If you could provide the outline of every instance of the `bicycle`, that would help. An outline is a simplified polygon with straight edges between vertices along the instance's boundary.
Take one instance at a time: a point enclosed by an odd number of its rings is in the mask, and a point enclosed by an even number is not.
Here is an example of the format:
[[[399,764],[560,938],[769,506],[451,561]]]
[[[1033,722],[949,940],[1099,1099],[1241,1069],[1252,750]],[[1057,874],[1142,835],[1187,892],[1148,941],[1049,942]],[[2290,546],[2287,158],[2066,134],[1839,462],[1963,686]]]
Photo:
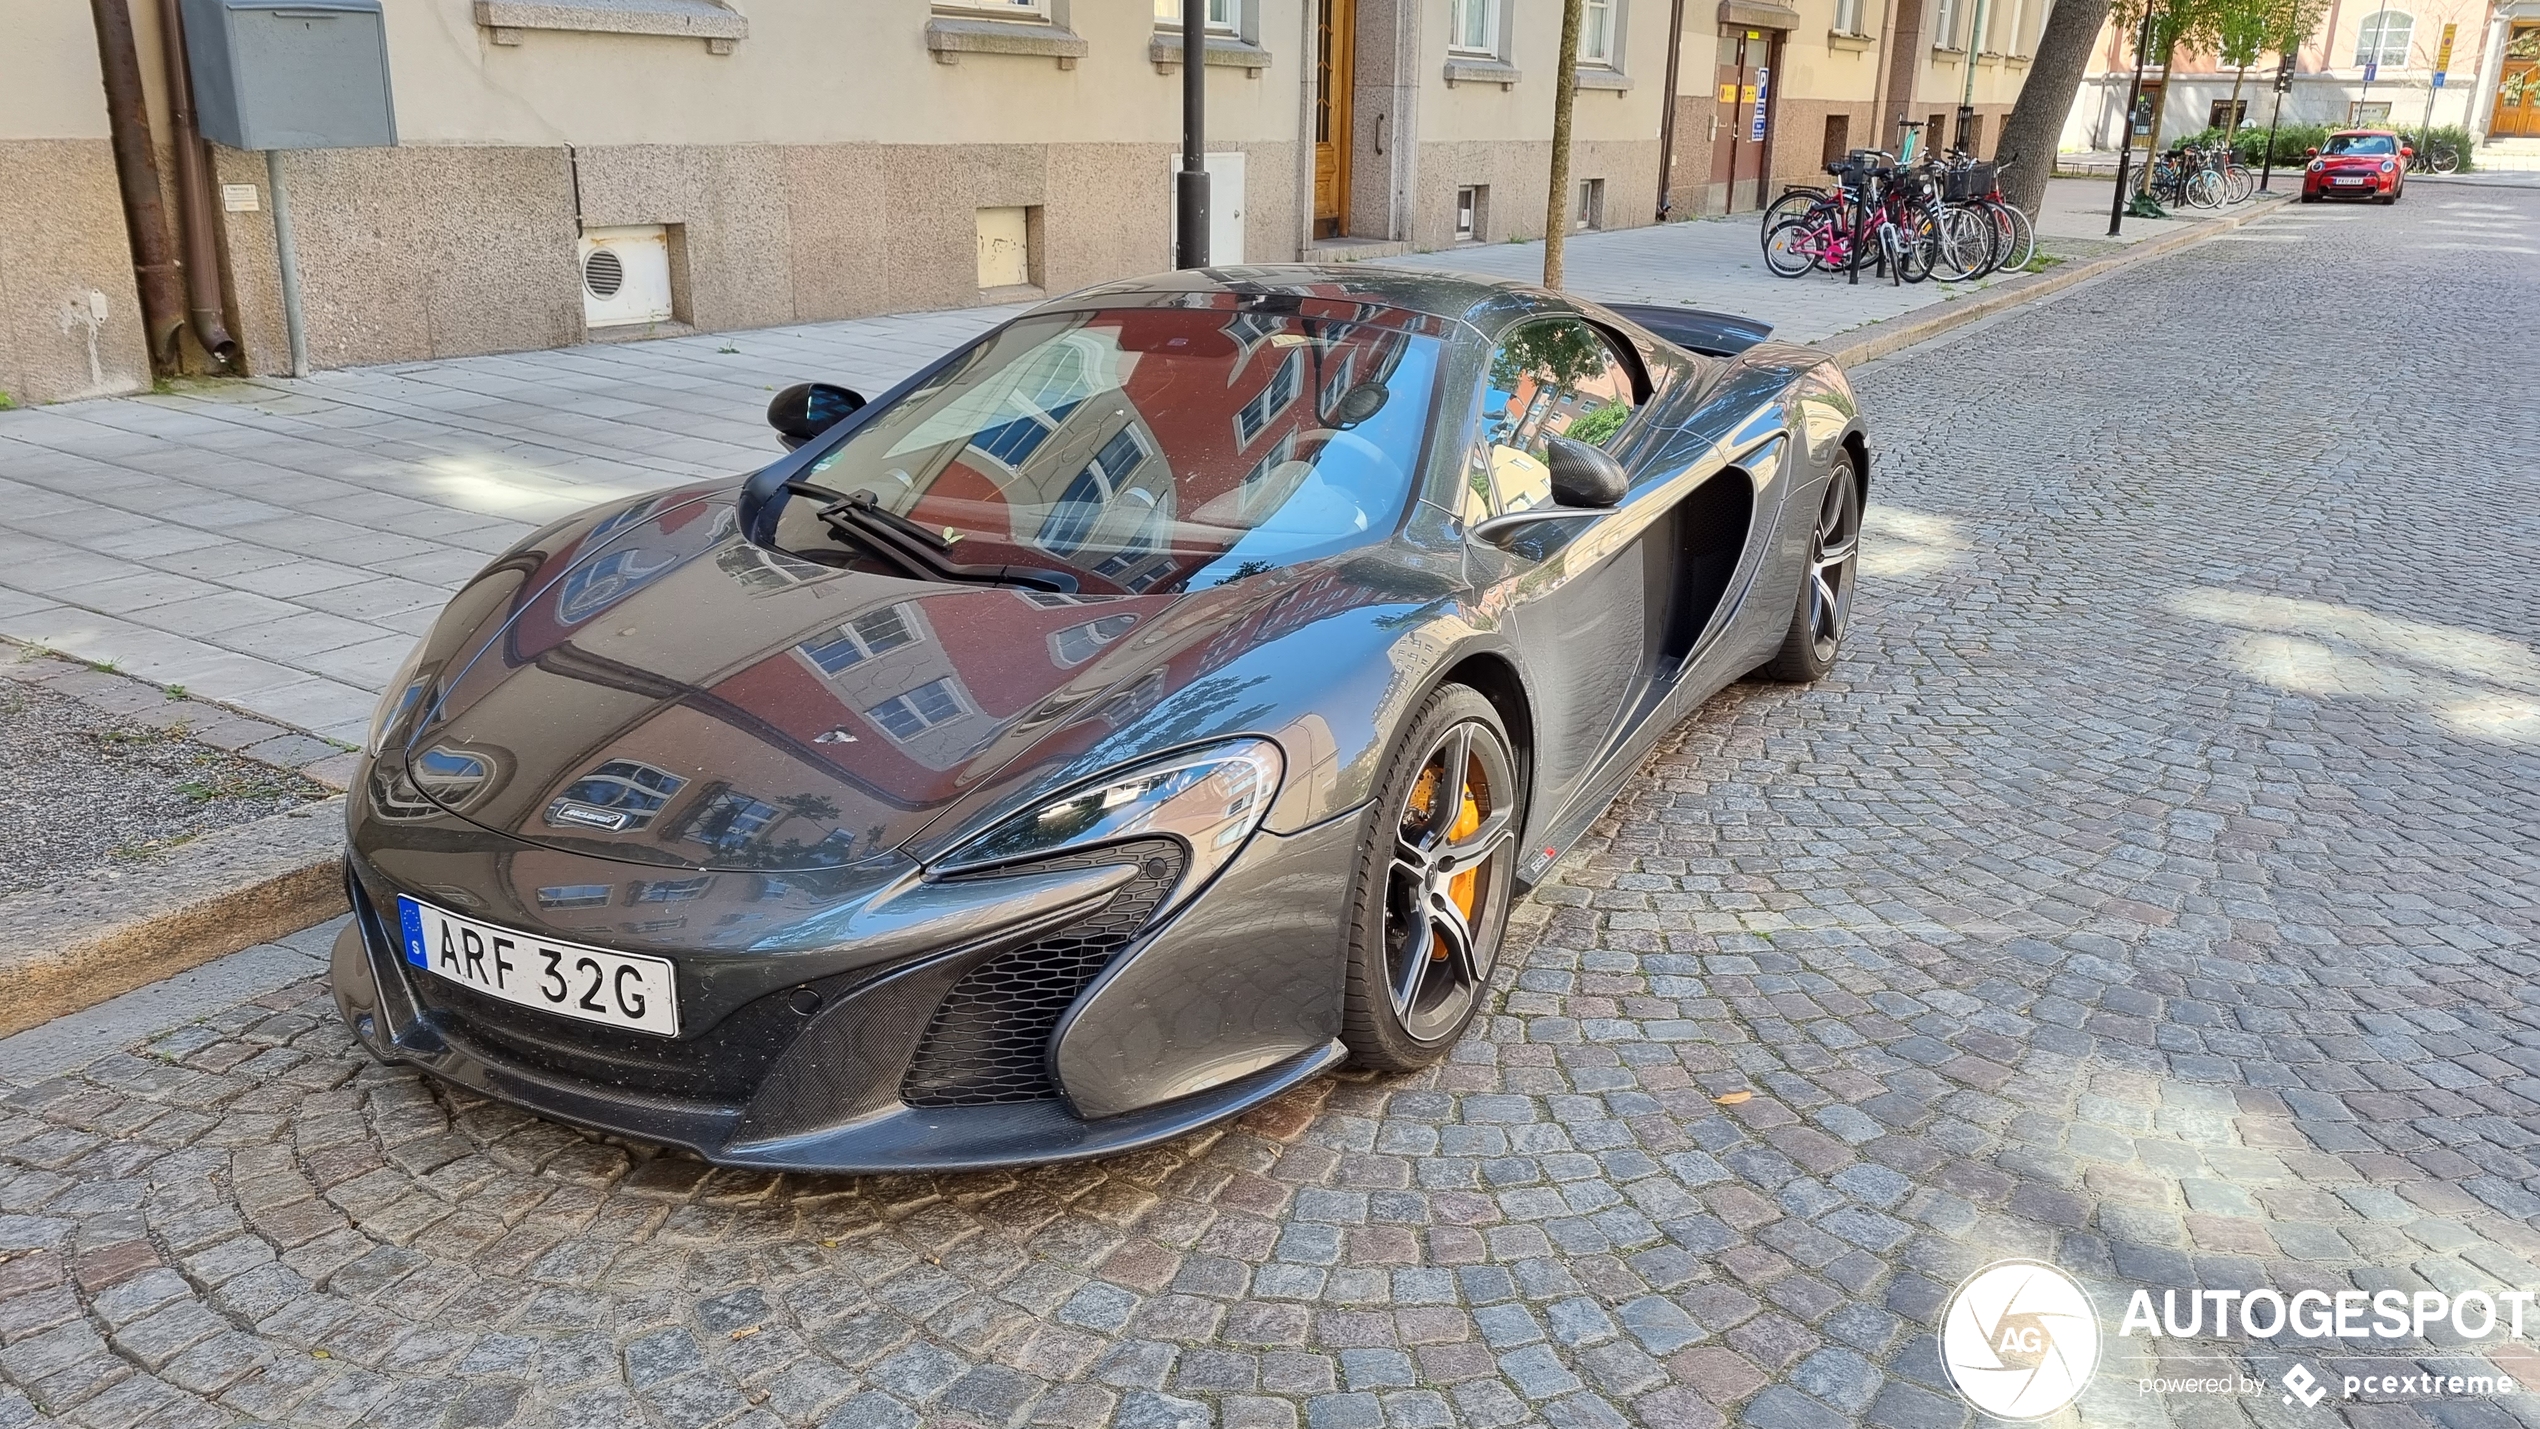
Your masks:
[[[2453,146],[2428,134],[2418,141],[2406,164],[2406,172],[2413,174],[2452,174],[2458,170],[2461,156]]]

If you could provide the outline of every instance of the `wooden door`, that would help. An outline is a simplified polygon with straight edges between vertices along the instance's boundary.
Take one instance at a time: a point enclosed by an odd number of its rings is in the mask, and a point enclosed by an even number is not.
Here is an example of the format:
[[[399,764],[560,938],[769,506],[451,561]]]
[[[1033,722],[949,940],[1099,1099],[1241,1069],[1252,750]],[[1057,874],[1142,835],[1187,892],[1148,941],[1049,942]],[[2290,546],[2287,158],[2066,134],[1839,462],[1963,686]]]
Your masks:
[[[1317,81],[1314,138],[1315,187],[1314,234],[1317,239],[1339,238],[1348,234],[1354,59],[1353,45],[1355,0],[1317,0]]]
[[[2500,67],[2498,86],[2489,132],[2495,137],[2540,137],[2540,24],[2516,23],[2510,33]]]
[[[1766,201],[1765,157],[1769,148],[1770,69],[1775,33],[1736,26],[1722,26],[1719,39],[1716,102],[1712,132],[1714,156],[1711,182],[1721,201],[1720,213],[1739,212],[1737,188],[1741,181],[1750,183],[1751,207],[1760,208]],[[1758,132],[1759,98],[1766,125]]]

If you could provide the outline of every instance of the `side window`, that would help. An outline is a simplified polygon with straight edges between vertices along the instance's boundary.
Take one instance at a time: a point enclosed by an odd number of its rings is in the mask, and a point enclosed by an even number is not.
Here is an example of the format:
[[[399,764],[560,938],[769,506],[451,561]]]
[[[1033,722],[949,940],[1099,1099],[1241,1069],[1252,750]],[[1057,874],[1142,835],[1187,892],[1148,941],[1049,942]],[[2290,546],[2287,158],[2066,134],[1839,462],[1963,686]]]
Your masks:
[[[1533,322],[1510,333],[1493,353],[1485,380],[1480,432],[1468,473],[1463,515],[1468,524],[1494,515],[1533,509],[1551,502],[1543,438],[1558,435],[1610,448],[1631,416],[1634,390],[1628,367],[1603,335],[1577,318]]]

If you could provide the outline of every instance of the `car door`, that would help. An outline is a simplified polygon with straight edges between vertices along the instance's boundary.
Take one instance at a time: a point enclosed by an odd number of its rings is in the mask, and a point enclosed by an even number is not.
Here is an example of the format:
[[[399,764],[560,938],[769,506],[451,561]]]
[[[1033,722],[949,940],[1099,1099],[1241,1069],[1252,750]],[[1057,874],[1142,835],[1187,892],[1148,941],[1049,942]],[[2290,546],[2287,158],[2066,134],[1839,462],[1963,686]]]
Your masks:
[[[1649,583],[1653,577],[1645,536],[1651,515],[1629,498],[1622,509],[1604,516],[1531,525],[1502,545],[1475,542],[1475,560],[1484,566],[1520,651],[1536,706],[1535,809],[1539,816],[1553,815],[1576,796],[1649,674]],[[1506,334],[1492,354],[1462,496],[1464,524],[1552,505],[1544,439],[1558,434],[1615,450],[1631,438],[1641,392],[1636,369],[1601,330],[1573,316],[1534,320]]]

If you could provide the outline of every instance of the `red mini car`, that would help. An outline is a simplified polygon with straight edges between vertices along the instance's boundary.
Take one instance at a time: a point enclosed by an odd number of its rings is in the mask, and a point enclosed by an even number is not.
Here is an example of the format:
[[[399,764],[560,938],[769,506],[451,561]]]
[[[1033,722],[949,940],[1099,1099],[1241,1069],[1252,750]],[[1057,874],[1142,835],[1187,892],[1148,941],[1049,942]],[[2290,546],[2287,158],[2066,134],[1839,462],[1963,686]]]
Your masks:
[[[2361,129],[2331,133],[2322,149],[2311,149],[2303,184],[2302,202],[2315,202],[2325,198],[2370,198],[2386,205],[2397,202],[2403,189],[2405,165],[2413,152],[2393,130]]]

